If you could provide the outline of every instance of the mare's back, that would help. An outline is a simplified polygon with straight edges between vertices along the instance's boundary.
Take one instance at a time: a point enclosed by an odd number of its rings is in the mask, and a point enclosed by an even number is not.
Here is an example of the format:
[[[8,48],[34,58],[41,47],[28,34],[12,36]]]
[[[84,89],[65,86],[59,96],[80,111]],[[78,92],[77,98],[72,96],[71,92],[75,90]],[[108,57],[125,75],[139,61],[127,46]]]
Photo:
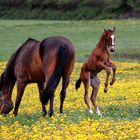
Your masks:
[[[59,36],[52,36],[54,37],[50,37],[46,39],[45,39],[41,42],[40,49],[40,54],[43,58],[44,52],[46,53],[50,53],[50,51],[52,51],[56,50],[56,51],[60,48],[67,49],[69,53],[72,52],[70,53],[74,53],[74,51],[75,51],[73,46],[71,42],[67,39],[63,37]]]
[[[38,53],[36,52],[40,52],[38,51],[39,49],[39,44],[40,42],[36,40],[29,38],[21,47],[19,54],[18,54],[16,62],[19,62],[27,65],[31,63],[34,55]]]

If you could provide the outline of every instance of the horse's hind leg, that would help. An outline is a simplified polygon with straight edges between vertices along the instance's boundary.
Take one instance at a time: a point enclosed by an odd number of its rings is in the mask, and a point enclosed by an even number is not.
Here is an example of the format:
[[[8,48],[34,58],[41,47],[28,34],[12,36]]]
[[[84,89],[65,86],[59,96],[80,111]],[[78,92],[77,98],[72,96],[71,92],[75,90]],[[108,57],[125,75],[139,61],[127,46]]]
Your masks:
[[[44,102],[45,103],[45,105],[48,103],[49,100],[50,100],[50,108],[49,108],[49,115],[50,117],[52,116],[54,111],[53,112],[54,92],[55,92],[55,90],[60,80],[60,77],[55,79],[54,83],[53,83],[53,87],[51,82],[49,86],[47,85],[47,87],[45,89],[43,94],[46,94],[48,96],[48,99]],[[48,94],[48,95],[47,94]],[[49,95],[49,96],[48,95]],[[48,100],[49,99],[49,100]],[[47,101],[48,100],[48,101]]]
[[[89,73],[85,72],[87,73],[83,74],[83,78],[82,76],[83,81],[82,79],[84,86],[85,89],[84,100],[87,106],[90,113],[93,113],[92,109],[90,107],[89,101],[88,90],[90,85],[89,81],[90,83],[89,78]]]
[[[42,95],[45,88],[44,85],[45,87],[45,83],[38,83],[37,86],[38,84],[39,94],[40,99],[42,106],[42,116],[45,117],[47,113],[46,109],[45,104],[42,103],[41,98],[42,100]]]
[[[25,86],[26,88],[26,83],[25,82],[21,82],[17,81],[17,94],[16,99],[15,106],[13,114],[16,116],[17,116],[19,106],[24,92]]]
[[[63,113],[63,105],[66,95],[66,89],[69,83],[69,76],[63,76],[62,83],[62,89],[60,95],[60,113]]]
[[[91,100],[94,107],[96,111],[96,112],[99,116],[103,116],[102,115],[100,112],[100,111],[97,106],[96,102],[96,98],[98,91],[100,83],[100,79],[96,76],[94,77],[92,77],[94,78],[90,80],[90,83],[93,89],[92,91]]]
[[[54,96],[54,92],[52,92],[50,99],[50,103],[49,116],[51,117],[52,116],[54,112],[53,108]]]

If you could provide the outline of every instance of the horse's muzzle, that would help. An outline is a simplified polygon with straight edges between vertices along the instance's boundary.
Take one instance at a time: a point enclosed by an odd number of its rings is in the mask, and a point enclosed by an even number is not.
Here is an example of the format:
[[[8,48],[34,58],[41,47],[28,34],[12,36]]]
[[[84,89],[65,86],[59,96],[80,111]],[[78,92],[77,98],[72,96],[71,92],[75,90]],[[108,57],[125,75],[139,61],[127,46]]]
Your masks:
[[[116,49],[112,48],[111,47],[110,52],[115,52],[115,50]]]
[[[8,114],[13,108],[13,102],[7,102],[1,103],[0,101],[0,114]]]

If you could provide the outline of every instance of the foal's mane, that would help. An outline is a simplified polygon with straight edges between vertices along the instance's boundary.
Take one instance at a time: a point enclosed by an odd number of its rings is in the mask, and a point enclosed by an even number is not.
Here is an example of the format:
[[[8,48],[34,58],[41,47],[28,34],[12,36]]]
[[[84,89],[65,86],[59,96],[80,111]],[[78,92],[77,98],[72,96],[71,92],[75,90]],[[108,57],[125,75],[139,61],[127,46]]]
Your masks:
[[[104,46],[105,46],[105,35],[106,35],[104,31],[103,34],[102,34],[96,47],[100,48]]]

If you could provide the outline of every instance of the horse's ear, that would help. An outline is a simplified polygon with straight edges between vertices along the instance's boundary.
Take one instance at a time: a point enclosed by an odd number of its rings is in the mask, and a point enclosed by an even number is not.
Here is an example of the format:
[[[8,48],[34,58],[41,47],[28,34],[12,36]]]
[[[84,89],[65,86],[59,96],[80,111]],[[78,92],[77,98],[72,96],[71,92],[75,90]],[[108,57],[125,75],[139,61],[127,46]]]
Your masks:
[[[115,32],[116,28],[114,25],[113,32]]]
[[[107,31],[104,27],[104,31],[107,35]]]
[[[108,32],[107,31],[104,27],[104,32]]]

